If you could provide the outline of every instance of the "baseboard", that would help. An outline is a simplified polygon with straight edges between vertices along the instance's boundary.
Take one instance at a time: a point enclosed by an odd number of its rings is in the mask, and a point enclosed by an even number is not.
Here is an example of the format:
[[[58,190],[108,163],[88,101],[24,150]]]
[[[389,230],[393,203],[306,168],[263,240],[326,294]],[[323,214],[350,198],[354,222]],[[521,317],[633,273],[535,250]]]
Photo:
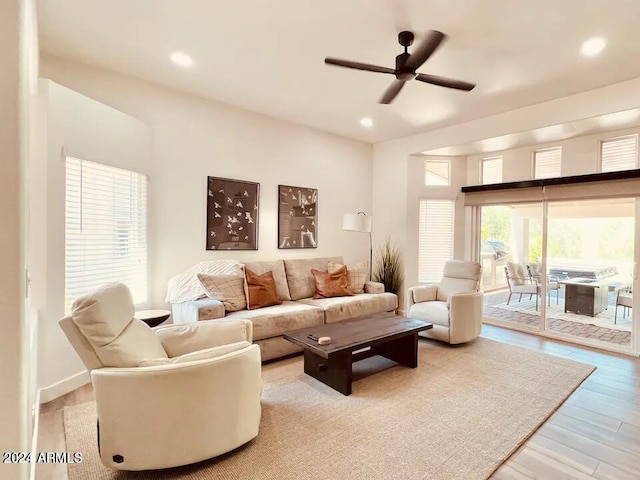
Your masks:
[[[42,388],[39,391],[40,403],[46,403],[66,394],[90,382],[90,374],[86,371],[82,371],[50,386]]]

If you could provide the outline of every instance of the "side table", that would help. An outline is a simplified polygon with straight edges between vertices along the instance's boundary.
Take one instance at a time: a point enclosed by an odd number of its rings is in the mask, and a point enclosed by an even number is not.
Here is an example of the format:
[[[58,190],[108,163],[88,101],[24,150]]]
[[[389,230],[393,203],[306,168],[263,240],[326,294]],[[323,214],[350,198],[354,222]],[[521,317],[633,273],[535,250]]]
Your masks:
[[[171,314],[170,310],[142,310],[135,312],[134,318],[141,320],[151,327],[155,327],[159,325],[168,319]]]

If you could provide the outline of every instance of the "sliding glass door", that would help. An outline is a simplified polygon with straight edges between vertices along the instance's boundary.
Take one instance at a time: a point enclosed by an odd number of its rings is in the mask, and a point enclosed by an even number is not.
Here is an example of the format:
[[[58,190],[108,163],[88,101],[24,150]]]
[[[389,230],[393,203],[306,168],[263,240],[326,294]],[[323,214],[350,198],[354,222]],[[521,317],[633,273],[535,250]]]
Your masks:
[[[522,330],[533,331],[579,343],[620,351],[637,351],[639,346],[634,308],[640,302],[635,293],[638,280],[633,276],[639,250],[636,218],[640,212],[640,199],[626,198],[560,201],[482,206],[478,207],[479,227],[476,238],[479,242],[478,256],[483,268],[484,316],[490,322]]]
[[[631,347],[633,330],[633,283],[634,255],[636,240],[636,198],[623,198],[574,201],[548,202],[547,247],[548,284],[557,285],[560,301],[549,306],[546,313],[545,329],[570,340],[577,339],[602,346]]]
[[[483,269],[482,285],[484,292],[484,315],[498,322],[525,329],[538,330],[542,327],[542,315],[545,301],[548,297],[544,285],[540,282],[542,255],[542,225],[543,212],[542,203],[489,206],[481,207],[480,234],[480,259]]]

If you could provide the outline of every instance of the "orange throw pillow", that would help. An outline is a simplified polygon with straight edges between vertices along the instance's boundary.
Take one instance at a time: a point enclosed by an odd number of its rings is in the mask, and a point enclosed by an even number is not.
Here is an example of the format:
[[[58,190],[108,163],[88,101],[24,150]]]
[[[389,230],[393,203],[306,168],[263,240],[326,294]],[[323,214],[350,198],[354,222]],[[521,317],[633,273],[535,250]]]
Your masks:
[[[274,279],[271,270],[259,276],[246,268],[247,292],[247,305],[249,310],[257,309],[273,305],[278,305],[282,303],[278,296]]]
[[[346,296],[353,296],[354,294],[349,284],[346,265],[332,273],[324,272],[313,269],[311,271],[315,280],[316,292],[314,296],[315,299],[335,297]]]

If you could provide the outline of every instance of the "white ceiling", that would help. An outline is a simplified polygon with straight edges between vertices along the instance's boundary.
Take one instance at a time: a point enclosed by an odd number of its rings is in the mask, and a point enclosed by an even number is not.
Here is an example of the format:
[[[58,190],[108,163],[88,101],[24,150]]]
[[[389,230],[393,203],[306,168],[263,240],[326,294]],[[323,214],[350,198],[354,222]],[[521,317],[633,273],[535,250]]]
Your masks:
[[[247,0],[243,1],[203,0],[39,0],[38,5],[41,51],[138,77],[188,92],[261,113],[373,143],[474,119],[640,76],[640,28],[640,1],[636,0],[321,0]],[[420,33],[433,28],[447,33],[450,38],[419,71],[458,78],[479,84],[470,94],[411,81],[392,105],[381,105],[377,102],[393,76],[324,66],[325,55],[393,67],[395,55],[402,52],[396,33],[404,28]],[[598,58],[584,59],[578,55],[582,41],[595,35],[604,35],[609,45]],[[168,59],[170,52],[181,50],[192,56],[197,64],[192,70],[178,69]],[[371,116],[376,124],[368,131],[357,122],[362,116]]]

